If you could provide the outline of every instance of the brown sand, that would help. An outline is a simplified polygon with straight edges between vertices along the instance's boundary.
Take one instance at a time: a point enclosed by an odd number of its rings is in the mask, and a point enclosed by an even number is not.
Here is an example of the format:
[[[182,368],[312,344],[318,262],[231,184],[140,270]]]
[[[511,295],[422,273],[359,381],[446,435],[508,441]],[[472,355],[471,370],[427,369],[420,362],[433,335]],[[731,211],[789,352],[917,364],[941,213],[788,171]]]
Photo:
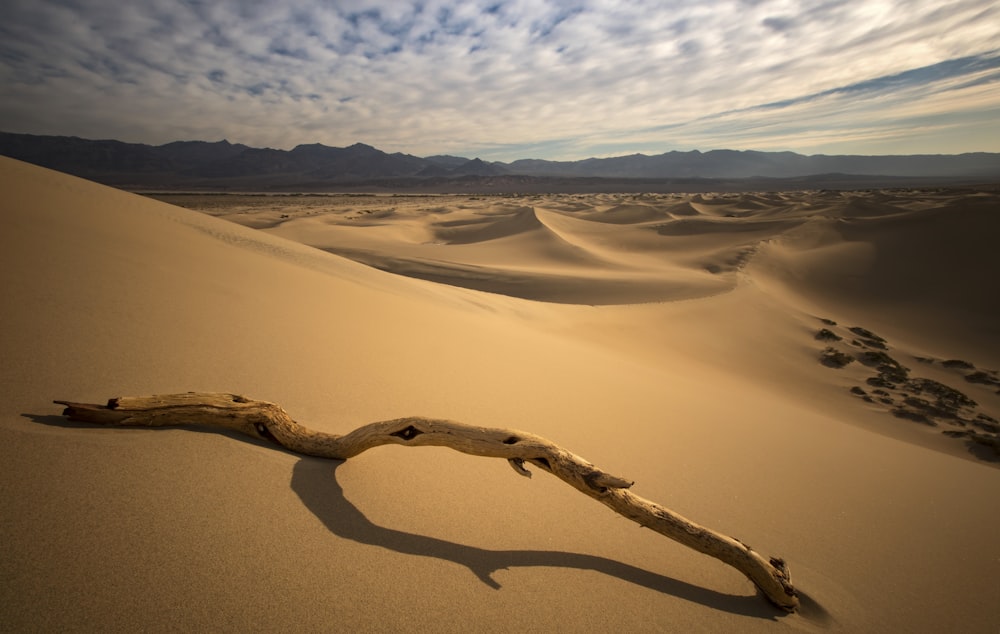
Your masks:
[[[839,370],[818,362],[826,345],[859,357],[870,350],[849,327],[861,326],[886,339],[886,353],[918,376],[949,384],[977,402],[959,415],[1000,418],[998,388],[963,378],[1000,367],[995,255],[999,197],[975,192],[684,196],[438,197],[283,200],[215,211],[261,231],[1,158],[2,391],[0,621],[9,630],[567,631],[996,631],[1000,626],[1000,471],[987,453],[940,432],[962,430],[947,417],[922,424],[886,413],[904,402],[904,386],[873,395],[877,369],[857,361]],[[636,480],[635,492],[786,560],[805,599],[801,614],[779,615],[734,570],[630,523],[550,477],[519,478],[501,461],[469,457],[443,449],[379,448],[342,464],[302,458],[232,437],[186,430],[106,430],[63,423],[52,398],[97,402],[112,395],[228,390],[278,402],[300,421],[327,432],[347,431],[364,422],[412,414],[524,429],[547,437],[605,468]],[[824,326],[844,340],[829,343],[813,338]],[[863,401],[850,387],[893,402]]]

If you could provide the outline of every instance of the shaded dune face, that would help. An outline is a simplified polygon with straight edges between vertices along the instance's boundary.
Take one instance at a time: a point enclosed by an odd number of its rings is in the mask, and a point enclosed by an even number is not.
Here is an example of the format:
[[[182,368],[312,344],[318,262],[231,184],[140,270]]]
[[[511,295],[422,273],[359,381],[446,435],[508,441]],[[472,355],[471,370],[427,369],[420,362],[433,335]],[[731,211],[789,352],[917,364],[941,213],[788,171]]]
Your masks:
[[[882,194],[857,194],[827,206],[807,222],[760,246],[749,273],[762,283],[807,300],[826,311],[846,307],[861,307],[897,324],[912,324],[927,334],[950,339],[964,339],[969,349],[1000,336],[1000,294],[995,291],[1000,270],[1000,259],[995,255],[996,239],[1000,234],[1000,209],[996,195],[976,193],[929,196],[903,193],[893,196]]]
[[[395,274],[441,284],[547,303],[591,305],[657,304],[718,296],[750,283],[787,305],[811,314],[840,314],[871,325],[958,344],[938,353],[971,355],[986,342],[1000,338],[1000,295],[992,290],[1000,271],[992,242],[1000,232],[997,194],[989,191],[933,190],[763,192],[735,194],[456,196],[338,196],[261,201],[259,197],[235,197],[224,217]]]
[[[496,240],[542,229],[544,225],[539,221],[532,207],[517,207],[510,211],[504,210],[498,213],[482,213],[470,217],[450,218],[433,222],[430,226],[436,241],[445,244],[472,244]]]
[[[796,293],[832,295],[839,301],[877,301],[890,295],[893,301],[922,301],[929,297],[942,305],[966,304],[983,317],[997,314],[996,301],[982,288],[996,269],[982,266],[990,235],[997,235],[996,196],[972,192],[805,192],[755,194],[536,196],[512,199],[444,197],[431,207],[421,198],[372,197],[368,209],[332,204],[321,211],[290,211],[279,222],[268,222],[261,211],[228,216],[232,220],[269,231],[389,272],[446,284],[539,301],[587,304],[651,303],[705,297],[732,290],[748,273],[779,284]],[[952,272],[957,268],[970,282],[954,285]]]
[[[500,203],[485,200],[435,208],[435,213],[397,205],[389,215],[385,209],[372,209],[361,218],[341,210],[331,209],[321,218],[292,215],[283,222],[268,226],[256,212],[229,217],[233,220],[270,231],[389,272],[452,285],[538,301],[600,305],[660,302],[710,296],[733,289],[743,268],[759,244],[805,221],[799,217],[756,217],[774,211],[775,204],[790,207],[783,198],[767,206],[752,197],[714,199],[699,197],[697,203],[674,196],[590,196],[585,199],[568,196],[551,196]]]

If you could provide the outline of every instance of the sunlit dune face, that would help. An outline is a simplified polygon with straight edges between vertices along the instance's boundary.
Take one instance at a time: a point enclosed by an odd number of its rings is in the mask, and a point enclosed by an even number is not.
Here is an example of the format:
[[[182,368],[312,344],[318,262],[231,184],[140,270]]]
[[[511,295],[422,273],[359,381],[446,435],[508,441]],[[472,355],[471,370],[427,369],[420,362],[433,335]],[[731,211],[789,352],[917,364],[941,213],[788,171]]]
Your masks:
[[[996,281],[997,192],[973,189],[774,192],[687,195],[349,196],[216,196],[203,214],[0,156],[0,280],[4,301],[0,316],[0,488],[3,492],[0,619],[14,631],[93,629],[265,630],[462,631],[516,630],[773,632],[776,627],[834,632],[996,630],[995,587],[1000,480],[992,447],[1000,414]],[[428,418],[464,422],[477,436],[499,427],[497,448],[530,448],[530,433],[545,437],[612,474],[585,469],[582,483],[650,499],[737,539],[792,575],[802,610],[789,616],[766,603],[743,574],[634,524],[544,474],[547,456],[506,464],[436,446],[404,447],[429,435]],[[277,403],[309,429],[336,436],[374,421],[395,419],[386,445],[341,462],[302,457],[272,444],[290,442],[266,417],[235,423],[251,438],[193,430],[79,426],[59,415],[61,404],[156,394],[148,423],[165,423],[165,393],[190,403],[191,391],[227,392],[226,405],[197,415],[233,429],[232,411],[258,398]],[[103,421],[118,420],[129,398],[94,410]]]

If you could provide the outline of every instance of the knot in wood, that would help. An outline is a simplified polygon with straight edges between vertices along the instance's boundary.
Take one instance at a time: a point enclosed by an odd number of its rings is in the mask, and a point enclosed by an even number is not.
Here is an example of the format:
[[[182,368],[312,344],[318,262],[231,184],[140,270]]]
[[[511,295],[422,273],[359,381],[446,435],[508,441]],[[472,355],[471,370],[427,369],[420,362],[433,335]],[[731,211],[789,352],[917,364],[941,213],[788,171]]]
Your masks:
[[[416,428],[412,425],[410,425],[405,428],[396,432],[389,434],[391,436],[398,437],[405,441],[409,441],[413,439],[424,432]]]
[[[267,425],[261,422],[255,422],[254,425],[255,430],[261,438],[274,444],[283,447],[283,445],[271,432]]]

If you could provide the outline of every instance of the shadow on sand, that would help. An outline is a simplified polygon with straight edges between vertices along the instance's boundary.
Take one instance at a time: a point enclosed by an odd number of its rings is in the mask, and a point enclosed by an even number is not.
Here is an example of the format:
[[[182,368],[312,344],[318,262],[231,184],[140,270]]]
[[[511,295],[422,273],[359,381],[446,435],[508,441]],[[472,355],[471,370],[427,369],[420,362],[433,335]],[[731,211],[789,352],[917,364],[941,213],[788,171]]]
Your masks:
[[[705,588],[604,557],[570,552],[538,550],[490,550],[379,526],[372,522],[344,496],[343,489],[337,479],[337,470],[344,462],[315,458],[303,458],[298,454],[287,452],[299,458],[292,472],[291,487],[306,507],[336,536],[363,544],[381,547],[404,554],[438,558],[465,566],[490,588],[499,589],[501,585],[491,576],[494,572],[511,568],[544,566],[596,571],[642,587],[730,613],[764,619],[777,620],[787,614],[772,605],[759,593],[748,595],[732,595]],[[104,426],[69,421],[58,415],[21,414],[36,423],[54,427],[108,429]],[[814,600],[800,592],[801,605],[799,613],[808,620],[822,625],[830,623],[830,615]],[[178,426],[192,431],[225,435],[239,441],[274,448],[270,445],[227,430],[210,429],[194,426]],[[141,427],[145,430],[171,429]]]
[[[495,571],[517,567],[547,566],[596,571],[650,589],[731,613],[766,619],[776,619],[785,613],[772,606],[759,594],[743,596],[731,595],[700,587],[627,564],[593,555],[557,551],[533,550],[490,550],[379,526],[373,523],[345,497],[336,472],[341,462],[307,458],[299,461],[294,467],[291,487],[310,511],[317,516],[331,532],[339,537],[405,554],[439,558],[465,566],[484,583],[498,590],[501,585],[491,576]]]

